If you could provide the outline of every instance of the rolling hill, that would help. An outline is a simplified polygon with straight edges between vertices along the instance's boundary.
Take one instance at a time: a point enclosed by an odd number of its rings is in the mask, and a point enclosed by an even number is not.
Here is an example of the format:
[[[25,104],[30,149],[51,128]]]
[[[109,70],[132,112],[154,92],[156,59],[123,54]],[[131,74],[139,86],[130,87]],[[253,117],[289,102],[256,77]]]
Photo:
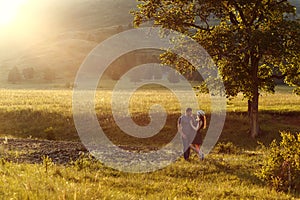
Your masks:
[[[16,66],[21,71],[25,68],[34,68],[35,72],[41,76],[44,69],[49,68],[54,69],[60,79],[66,78],[68,80],[73,78],[76,71],[84,59],[93,48],[103,40],[119,31],[120,26],[125,27],[132,23],[133,16],[128,12],[136,7],[136,2],[133,0],[69,0],[61,1],[55,0],[50,2],[50,0],[45,0],[34,7],[27,8],[27,12],[37,13],[32,15],[30,19],[40,17],[40,19],[34,19],[35,25],[28,25],[29,29],[28,33],[30,37],[21,37],[13,34],[6,38],[0,34],[0,83],[6,83],[9,70]],[[7,52],[7,47],[12,50]],[[45,28],[45,30],[40,29]]]
[[[43,75],[45,69],[51,69],[55,71],[58,82],[64,83],[73,79],[78,68],[84,59],[93,48],[102,41],[110,36],[119,32],[120,26],[126,29],[133,19],[129,12],[135,8],[137,4],[135,0],[66,0],[62,1],[54,0],[45,0],[34,8],[28,8],[28,12],[32,12],[32,18],[40,17],[34,25],[28,25],[31,32],[27,33],[31,36],[24,39],[19,43],[16,42],[19,38],[12,35],[10,40],[12,40],[11,45],[25,44],[18,48],[14,47],[10,52],[6,50],[10,43],[0,46],[0,84],[6,85],[9,70],[16,66],[21,71],[25,68],[34,68],[36,75],[40,80]],[[298,7],[297,11],[300,15],[300,0],[289,0]],[[0,37],[0,41],[5,38]]]

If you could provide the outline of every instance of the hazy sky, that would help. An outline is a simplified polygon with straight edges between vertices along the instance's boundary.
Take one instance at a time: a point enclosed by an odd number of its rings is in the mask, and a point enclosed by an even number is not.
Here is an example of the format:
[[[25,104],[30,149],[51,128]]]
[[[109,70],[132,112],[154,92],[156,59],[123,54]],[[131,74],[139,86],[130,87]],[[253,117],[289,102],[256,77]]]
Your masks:
[[[43,38],[48,35],[60,32],[62,28],[59,23],[60,22],[55,12],[57,12],[63,8],[61,1],[55,0],[0,0],[0,16],[3,20],[0,20],[0,52],[5,53],[9,53],[15,49],[13,48],[19,49],[29,44],[33,41],[37,41]]]
[[[101,18],[104,11],[109,12],[105,10],[106,5],[115,4],[116,0],[0,0],[0,56],[6,55],[24,48],[47,38],[65,31],[70,31],[82,28],[86,25],[95,22],[90,28],[102,27],[96,17]],[[129,10],[131,9],[125,10],[122,11],[129,15]],[[93,8],[95,4],[99,7]],[[108,14],[113,16],[113,12]],[[127,0],[131,2],[136,0]],[[93,16],[96,18],[88,18]],[[105,5],[102,7],[102,3]]]
[[[10,54],[34,44],[49,37],[65,31],[71,31],[80,28],[95,28],[107,25],[109,22],[114,21],[115,25],[122,22],[122,18],[126,15],[130,16],[129,11],[135,4],[135,0],[0,0],[0,60]],[[299,0],[290,0],[299,3]]]

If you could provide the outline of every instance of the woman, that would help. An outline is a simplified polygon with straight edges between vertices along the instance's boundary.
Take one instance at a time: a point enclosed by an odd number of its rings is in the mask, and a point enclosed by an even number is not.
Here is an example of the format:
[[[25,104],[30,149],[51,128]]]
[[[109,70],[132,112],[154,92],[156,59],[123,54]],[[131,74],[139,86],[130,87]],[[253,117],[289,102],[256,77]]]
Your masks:
[[[202,138],[201,129],[205,129],[206,127],[206,121],[205,112],[201,110],[200,110],[198,111],[197,112],[197,118],[196,120],[197,124],[195,127],[191,119],[190,123],[191,125],[195,131],[197,131],[196,135],[191,145],[191,148],[196,151],[196,152],[199,156],[202,161],[204,159],[204,155],[200,148],[202,144],[203,140]]]

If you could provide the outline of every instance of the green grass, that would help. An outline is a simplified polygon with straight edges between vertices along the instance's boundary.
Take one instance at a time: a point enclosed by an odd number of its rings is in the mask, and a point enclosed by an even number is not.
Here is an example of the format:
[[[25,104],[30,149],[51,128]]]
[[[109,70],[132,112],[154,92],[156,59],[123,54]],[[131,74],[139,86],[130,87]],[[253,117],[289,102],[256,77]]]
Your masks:
[[[72,90],[8,90],[2,89],[0,92],[0,136],[28,138],[27,137],[52,139],[57,140],[79,140],[73,121],[72,110]],[[259,139],[263,142],[268,143],[273,139],[279,137],[278,130],[287,130],[294,132],[299,130],[300,97],[286,91],[282,91],[275,94],[263,94],[260,99],[260,122],[263,134]],[[164,138],[170,138],[176,131],[176,127],[174,124],[181,113],[180,106],[174,94],[166,90],[150,90],[140,90],[133,95],[129,107],[135,122],[141,125],[147,125],[150,119],[148,115],[149,108],[154,104],[160,104],[166,108],[168,115],[167,122],[164,128],[158,136],[143,140],[144,144],[153,144],[153,140],[163,142],[157,145],[164,145]],[[256,140],[250,139],[247,134],[249,127],[246,113],[247,107],[247,101],[243,100],[242,96],[239,96],[228,102],[227,109],[227,115],[224,129],[221,137],[221,141],[232,141],[235,145],[246,148],[251,148],[256,146]],[[99,122],[107,134],[115,142],[123,145],[140,143],[141,141],[128,136],[121,131],[118,127],[114,125],[114,120],[111,114],[110,98],[112,93],[107,90],[98,90],[96,97],[96,110]],[[209,121],[210,115],[210,100],[208,95],[202,94],[198,96],[199,106],[207,113]],[[124,103],[120,97],[120,103]]]
[[[72,164],[64,166],[62,165],[55,165],[49,162],[46,170],[46,164],[17,164],[8,162],[0,164],[0,196],[4,199],[290,199],[297,197],[295,194],[287,194],[274,191],[264,184],[254,175],[260,164],[263,158],[262,154],[245,152],[244,153],[235,155],[211,154],[202,162],[198,161],[195,154],[190,164],[181,159],[166,168],[155,172],[142,174],[131,174],[117,171],[107,168],[97,161],[89,160],[85,160],[84,165]]]
[[[0,136],[17,137],[27,138],[28,137],[59,140],[79,140],[73,121],[72,110],[72,90],[12,90],[2,89],[0,92]],[[280,92],[274,94],[263,94],[260,98],[260,122],[263,135],[257,139],[267,144],[273,139],[279,137],[279,130],[288,130],[292,132],[299,131],[300,111],[300,97],[292,94],[289,88],[281,88]],[[132,97],[129,106],[133,118],[136,123],[142,125],[147,125],[150,119],[148,115],[149,108],[154,104],[159,104],[165,107],[168,114],[167,122],[163,130],[156,136],[143,140],[143,145],[153,145],[154,143],[161,147],[177,130],[175,124],[177,119],[181,114],[180,106],[174,94],[166,90],[161,90],[149,89],[147,90],[138,90]],[[240,95],[227,103],[227,115],[224,129],[221,136],[220,141],[231,141],[236,145],[245,148],[252,149],[256,147],[257,141],[250,138],[247,133],[249,129],[247,116],[246,112],[247,108],[247,101]],[[142,142],[125,134],[114,124],[114,120],[111,114],[111,91],[105,90],[98,90],[96,97],[96,110],[99,121],[105,132],[115,143],[122,145],[136,145]],[[199,105],[207,113],[209,121],[210,115],[210,100],[208,95],[200,94],[198,97]],[[119,99],[120,103],[125,103],[121,97]],[[192,101],[188,97],[186,101]]]
[[[219,142],[230,142],[238,149],[238,153],[228,155],[215,152],[207,156],[204,162],[200,162],[194,153],[191,163],[186,162],[181,158],[166,168],[155,172],[142,174],[132,174],[120,172],[106,167],[100,163],[92,160],[65,165],[55,165],[49,162],[46,170],[46,164],[33,164],[5,162],[5,157],[0,162],[0,198],[5,199],[157,199],[286,199],[299,198],[298,194],[289,194],[277,192],[272,190],[255,176],[255,172],[260,169],[265,152],[259,149],[258,141],[268,145],[273,139],[280,139],[279,130],[287,130],[294,132],[299,132],[300,110],[300,97],[292,94],[290,88],[281,87],[275,95],[263,94],[260,98],[260,122],[263,134],[255,140],[248,135],[247,101],[240,96],[228,102],[225,126],[221,136]],[[57,140],[79,140],[73,121],[72,112],[72,90],[15,90],[1,89],[0,94],[0,135],[10,137],[28,137]],[[180,113],[180,106],[174,94],[166,90],[157,90],[151,87],[146,90],[139,90],[132,96],[129,105],[133,120],[138,124],[146,126],[149,121],[148,111],[151,105],[157,103],[164,106],[168,114],[166,125],[158,135],[143,140],[131,137],[122,132],[114,123],[110,106],[111,91],[98,89],[96,97],[96,110],[99,122],[107,135],[115,144],[144,147],[160,147],[166,144],[176,132],[176,121]],[[202,94],[197,97],[202,109],[206,111],[209,122],[210,116],[210,100],[208,95]],[[25,152],[10,152],[11,156],[17,156]],[[124,103],[121,99],[119,103]]]

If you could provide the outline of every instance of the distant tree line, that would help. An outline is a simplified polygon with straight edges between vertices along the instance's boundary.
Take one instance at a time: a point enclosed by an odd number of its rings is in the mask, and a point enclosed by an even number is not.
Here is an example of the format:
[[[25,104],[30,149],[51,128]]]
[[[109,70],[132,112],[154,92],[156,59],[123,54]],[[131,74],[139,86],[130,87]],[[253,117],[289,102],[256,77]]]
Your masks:
[[[16,84],[22,81],[34,80],[38,80],[42,81],[50,82],[54,81],[57,77],[57,73],[54,69],[48,68],[43,69],[40,71],[35,70],[33,67],[28,67],[24,68],[21,70],[17,67],[13,67],[13,68],[9,70],[8,75],[7,81],[10,83]]]
[[[145,64],[154,63],[160,63],[160,54],[163,52],[159,50],[146,49],[148,50],[141,50],[128,53],[120,57],[111,64],[105,72],[104,75],[110,79],[114,80],[118,80],[127,72],[134,67]],[[170,83],[176,83],[180,82],[180,77],[178,73],[171,72],[167,67],[160,67],[154,66],[149,68],[146,70],[137,70],[129,76],[131,82],[139,82],[143,80],[159,80],[166,76]],[[185,72],[182,76],[188,80],[198,82],[202,82],[203,80],[202,76],[196,71]]]

